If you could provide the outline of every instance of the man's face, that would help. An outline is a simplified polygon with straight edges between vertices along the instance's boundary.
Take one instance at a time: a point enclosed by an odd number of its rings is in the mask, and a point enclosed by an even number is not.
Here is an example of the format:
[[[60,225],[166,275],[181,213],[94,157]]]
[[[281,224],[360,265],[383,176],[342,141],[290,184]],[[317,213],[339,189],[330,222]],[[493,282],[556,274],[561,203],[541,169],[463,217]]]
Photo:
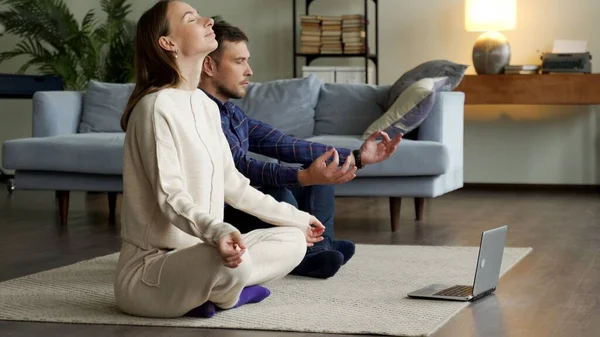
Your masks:
[[[250,54],[245,41],[235,42],[224,41],[221,56],[217,64],[213,78],[217,91],[229,98],[239,99],[245,96],[247,87],[249,82],[249,77],[253,75],[249,63]]]

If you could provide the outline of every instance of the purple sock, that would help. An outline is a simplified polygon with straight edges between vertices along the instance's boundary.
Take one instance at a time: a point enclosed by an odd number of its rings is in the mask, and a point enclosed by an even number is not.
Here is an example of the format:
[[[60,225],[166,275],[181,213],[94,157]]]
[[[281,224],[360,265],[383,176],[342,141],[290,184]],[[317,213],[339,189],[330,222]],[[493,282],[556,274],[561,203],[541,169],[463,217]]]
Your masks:
[[[260,302],[266,298],[270,295],[270,291],[268,289],[258,285],[252,285],[254,286],[245,287],[240,294],[238,302],[233,308],[236,308],[245,304],[250,303],[256,303]]]
[[[216,308],[215,304],[209,301],[208,301],[203,304],[191,310],[183,316],[206,318],[211,318],[216,312]]]

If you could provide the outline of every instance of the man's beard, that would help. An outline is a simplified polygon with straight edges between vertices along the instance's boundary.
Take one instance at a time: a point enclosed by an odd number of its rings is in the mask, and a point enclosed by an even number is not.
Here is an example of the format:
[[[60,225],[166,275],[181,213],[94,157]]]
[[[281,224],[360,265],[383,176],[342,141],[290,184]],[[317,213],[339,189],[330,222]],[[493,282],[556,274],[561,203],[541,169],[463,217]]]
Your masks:
[[[217,91],[222,95],[231,99],[240,99],[244,97],[245,95],[245,91],[239,91],[231,90],[224,85],[220,83],[217,86]]]

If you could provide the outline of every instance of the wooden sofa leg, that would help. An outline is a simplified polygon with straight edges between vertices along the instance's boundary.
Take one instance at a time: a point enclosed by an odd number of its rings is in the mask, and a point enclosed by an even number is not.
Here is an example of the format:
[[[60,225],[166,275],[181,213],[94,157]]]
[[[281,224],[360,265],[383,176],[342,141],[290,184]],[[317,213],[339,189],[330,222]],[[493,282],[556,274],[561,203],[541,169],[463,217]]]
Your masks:
[[[109,224],[115,224],[116,222],[116,210],[117,192],[108,192],[108,196],[109,214]]]
[[[399,197],[390,197],[389,200],[390,210],[391,224],[391,228],[392,232],[398,231],[400,218],[401,204],[401,198]]]
[[[417,221],[421,221],[423,217],[424,210],[425,204],[425,198],[414,198],[415,212],[416,219]]]
[[[64,226],[67,225],[68,214],[69,208],[69,199],[70,193],[69,191],[59,190],[60,191],[56,191],[56,196],[58,200],[59,216],[59,221],[60,225]]]

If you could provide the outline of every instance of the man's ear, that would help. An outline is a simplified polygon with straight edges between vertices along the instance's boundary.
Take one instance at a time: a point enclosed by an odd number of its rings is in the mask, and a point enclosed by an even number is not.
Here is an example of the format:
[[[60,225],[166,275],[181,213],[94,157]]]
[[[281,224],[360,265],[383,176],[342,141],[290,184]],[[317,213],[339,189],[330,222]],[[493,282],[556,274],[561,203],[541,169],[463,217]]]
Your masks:
[[[215,60],[210,56],[206,56],[203,62],[202,69],[202,70],[207,76],[212,77],[214,76],[216,69],[216,65],[217,67]]]

